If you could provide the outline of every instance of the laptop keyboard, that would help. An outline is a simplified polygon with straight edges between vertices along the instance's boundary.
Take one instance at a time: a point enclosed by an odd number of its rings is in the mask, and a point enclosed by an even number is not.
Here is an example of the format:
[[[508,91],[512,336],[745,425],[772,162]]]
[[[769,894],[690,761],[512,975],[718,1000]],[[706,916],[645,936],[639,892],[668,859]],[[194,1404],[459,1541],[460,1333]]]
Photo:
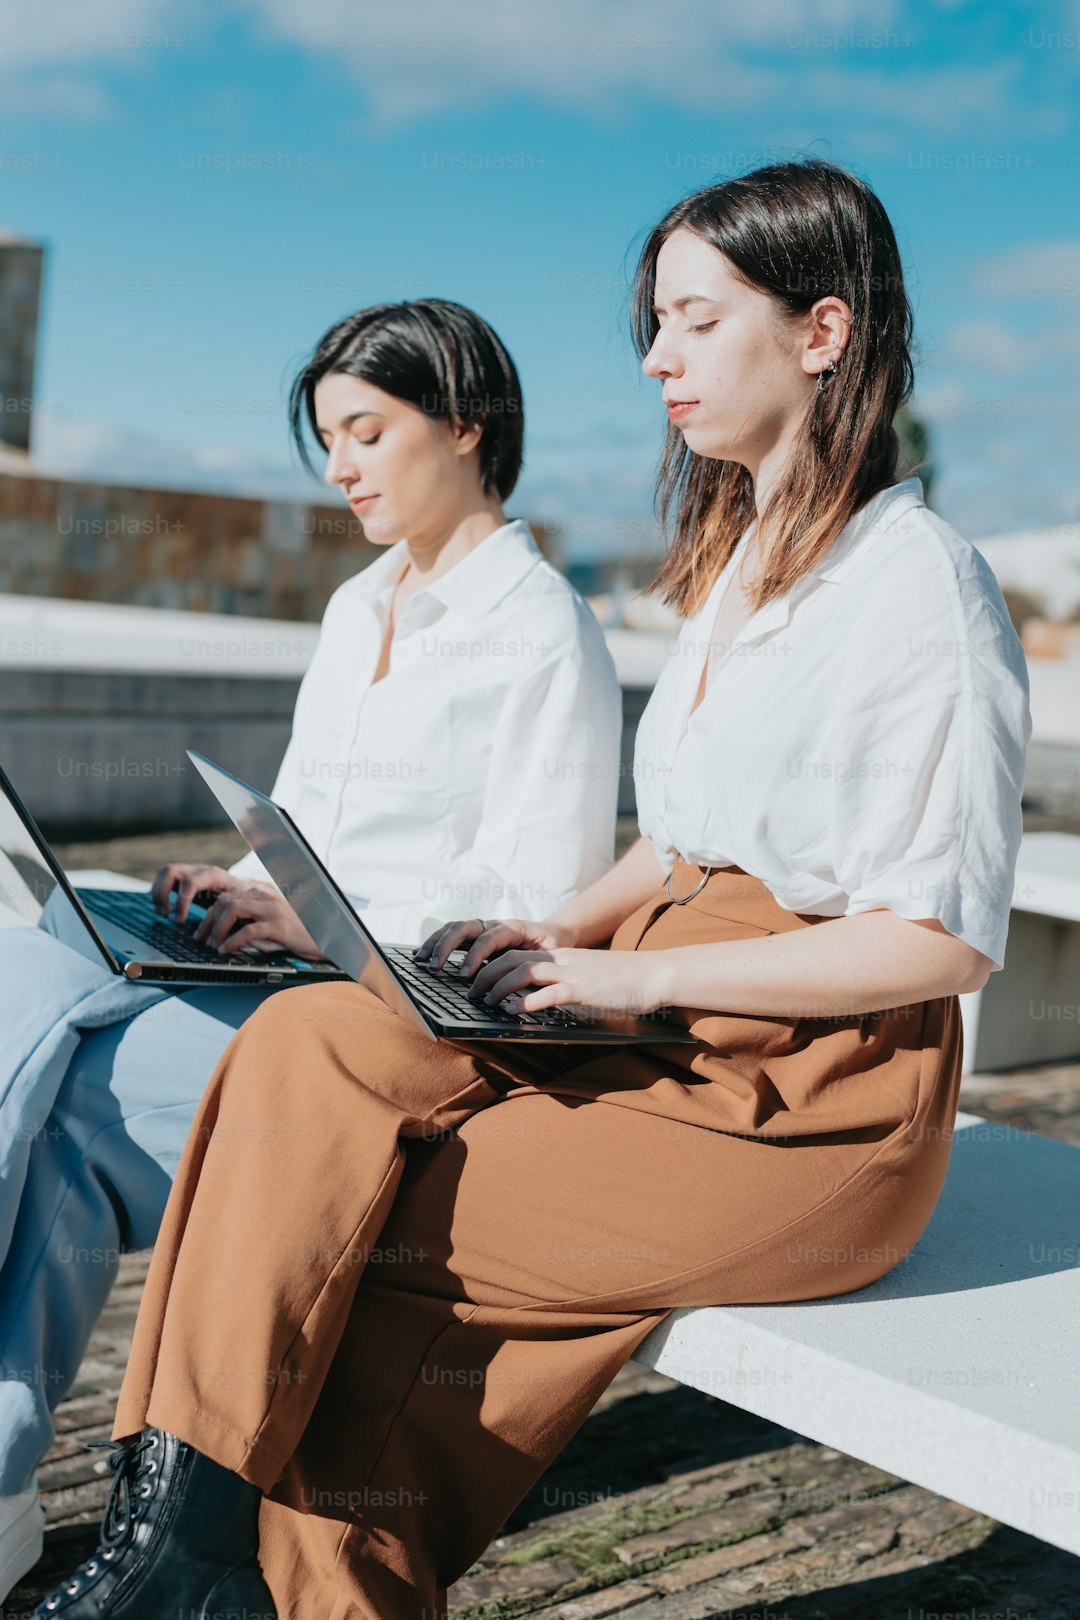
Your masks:
[[[487,1006],[470,999],[468,991],[469,980],[460,979],[451,966],[436,970],[415,960],[406,949],[384,946],[383,950],[414,996],[437,1020],[464,1019],[480,1028],[495,1022],[512,1026],[589,1027],[593,1020],[581,1018],[564,1009],[546,1009],[535,1013],[515,1012],[498,1005]]]
[[[249,946],[224,955],[192,937],[200,919],[185,918],[183,922],[159,917],[147,893],[140,891],[121,891],[77,888],[77,893],[89,910],[122,927],[135,936],[154,954],[167,961],[204,965],[209,964],[221,965],[236,961],[270,967],[277,962],[292,963],[292,957],[285,951],[268,952]]]
[[[158,917],[147,892],[88,889],[75,890],[89,909],[128,931],[164,960],[201,965],[238,961],[270,968],[278,961],[293,962],[288,953],[263,951],[255,947],[243,948],[224,957],[192,937],[199,921],[187,918],[182,922]],[[384,944],[383,951],[418,1002],[438,1021],[462,1021],[480,1028],[496,1023],[517,1026],[588,1028],[594,1020],[583,1018],[565,1009],[553,1008],[533,1013],[515,1012],[500,1005],[486,1006],[471,999],[468,994],[469,981],[459,977],[452,961],[439,970],[415,960],[410,950]]]

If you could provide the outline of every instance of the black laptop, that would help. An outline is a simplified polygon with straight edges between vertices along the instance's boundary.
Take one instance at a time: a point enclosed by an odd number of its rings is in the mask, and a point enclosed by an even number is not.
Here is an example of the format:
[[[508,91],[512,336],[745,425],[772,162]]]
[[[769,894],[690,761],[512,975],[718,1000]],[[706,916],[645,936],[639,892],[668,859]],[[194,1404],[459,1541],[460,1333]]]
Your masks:
[[[286,951],[250,946],[223,955],[193,937],[206,908],[193,904],[183,922],[157,914],[148,891],[73,886],[4,770],[0,767],[0,921],[13,925],[46,926],[94,960],[101,960],[114,973],[144,984],[196,985],[281,984],[350,977],[330,961],[310,961]],[[61,913],[67,911],[75,926],[66,926]]]
[[[528,1013],[497,1006],[486,1007],[469,998],[468,983],[457,971],[465,952],[453,953],[441,969],[415,958],[413,946],[378,943],[286,811],[262,793],[190,748],[188,755],[244,838],[261,860],[323,954],[430,1038],[648,1044],[696,1041],[685,1026],[661,1012],[646,1016],[588,1018],[563,1007]]]

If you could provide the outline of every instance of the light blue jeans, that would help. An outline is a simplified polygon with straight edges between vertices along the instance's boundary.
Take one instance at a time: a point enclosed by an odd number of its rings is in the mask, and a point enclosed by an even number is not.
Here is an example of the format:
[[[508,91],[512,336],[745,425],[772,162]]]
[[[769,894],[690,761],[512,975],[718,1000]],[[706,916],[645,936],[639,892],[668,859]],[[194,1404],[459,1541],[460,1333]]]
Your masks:
[[[52,1414],[73,1383],[115,1276],[121,1251],[153,1245],[195,1110],[220,1056],[238,1028],[268,994],[287,993],[289,986],[202,988],[170,995],[121,1022],[83,1032],[49,1117],[31,1143],[28,1172],[9,1252],[0,1272],[0,1497],[29,1488],[35,1469],[55,1437]],[[4,995],[17,994],[18,986],[6,985]]]

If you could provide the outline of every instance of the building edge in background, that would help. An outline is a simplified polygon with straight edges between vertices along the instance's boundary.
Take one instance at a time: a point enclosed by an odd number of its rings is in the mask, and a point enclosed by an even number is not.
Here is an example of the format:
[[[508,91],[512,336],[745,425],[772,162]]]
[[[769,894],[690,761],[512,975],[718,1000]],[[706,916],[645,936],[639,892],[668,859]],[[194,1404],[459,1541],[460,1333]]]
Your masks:
[[[202,490],[159,488],[106,477],[71,476],[67,469],[44,466],[34,452],[34,382],[45,258],[45,246],[0,231],[0,593],[317,623],[334,588],[372,561],[380,550],[365,539],[363,528],[341,500],[291,499]],[[541,551],[557,545],[559,532],[553,525],[529,524]],[[285,401],[280,418],[285,433]]]
[[[28,453],[31,447],[35,366],[45,250],[44,246],[0,231],[0,444],[17,456]]]

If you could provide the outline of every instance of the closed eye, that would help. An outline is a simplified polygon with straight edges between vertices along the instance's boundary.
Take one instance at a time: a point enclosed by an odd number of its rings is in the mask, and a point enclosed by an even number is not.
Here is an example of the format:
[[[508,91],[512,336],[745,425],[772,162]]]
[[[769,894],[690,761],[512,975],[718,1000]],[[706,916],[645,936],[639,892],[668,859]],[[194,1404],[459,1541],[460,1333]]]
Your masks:
[[[372,437],[368,439],[359,439],[357,442],[363,445],[373,445],[378,442],[381,435],[377,433]]]
[[[718,323],[714,320],[706,323],[695,325],[691,324],[689,328],[692,332],[699,333],[704,333],[709,331]]]

